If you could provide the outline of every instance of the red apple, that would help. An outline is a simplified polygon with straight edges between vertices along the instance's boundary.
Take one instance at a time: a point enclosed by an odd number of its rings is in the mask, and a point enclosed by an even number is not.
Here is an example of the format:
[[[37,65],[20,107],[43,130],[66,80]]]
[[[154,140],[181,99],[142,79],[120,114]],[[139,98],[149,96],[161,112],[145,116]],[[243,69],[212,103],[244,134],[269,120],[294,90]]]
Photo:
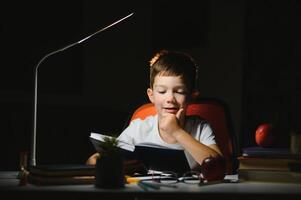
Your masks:
[[[266,123],[259,125],[256,130],[255,135],[255,139],[258,146],[265,147],[269,147],[273,145],[275,136],[275,130],[272,124]]]

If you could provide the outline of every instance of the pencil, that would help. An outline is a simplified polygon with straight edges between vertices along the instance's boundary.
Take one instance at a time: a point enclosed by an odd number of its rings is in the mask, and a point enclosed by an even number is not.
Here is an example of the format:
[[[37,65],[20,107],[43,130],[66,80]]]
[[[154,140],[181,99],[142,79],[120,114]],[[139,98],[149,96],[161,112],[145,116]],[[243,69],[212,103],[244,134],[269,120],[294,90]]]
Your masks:
[[[133,183],[138,183],[140,180],[138,178],[132,177],[126,177],[126,182],[130,184]]]

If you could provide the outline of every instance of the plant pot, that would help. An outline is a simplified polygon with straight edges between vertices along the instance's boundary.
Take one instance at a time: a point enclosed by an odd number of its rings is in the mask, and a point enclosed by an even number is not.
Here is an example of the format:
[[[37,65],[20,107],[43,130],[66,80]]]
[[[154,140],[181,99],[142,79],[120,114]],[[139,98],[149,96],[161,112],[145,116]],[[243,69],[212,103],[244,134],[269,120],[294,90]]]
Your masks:
[[[101,188],[120,188],[124,187],[125,183],[124,168],[124,158],[122,152],[112,154],[108,155],[102,155],[98,160],[97,158],[95,173],[95,186]]]

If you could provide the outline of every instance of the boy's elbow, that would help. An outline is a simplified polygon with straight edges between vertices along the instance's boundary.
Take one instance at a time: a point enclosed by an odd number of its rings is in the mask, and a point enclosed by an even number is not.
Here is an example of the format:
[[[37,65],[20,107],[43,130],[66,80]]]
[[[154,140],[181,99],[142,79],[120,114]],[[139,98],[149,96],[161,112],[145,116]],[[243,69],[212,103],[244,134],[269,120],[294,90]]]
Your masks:
[[[204,178],[208,181],[220,180],[224,179],[224,178],[226,174],[226,165],[224,157],[221,155],[217,154],[217,156],[211,157],[211,156],[204,159],[201,166],[201,171]]]

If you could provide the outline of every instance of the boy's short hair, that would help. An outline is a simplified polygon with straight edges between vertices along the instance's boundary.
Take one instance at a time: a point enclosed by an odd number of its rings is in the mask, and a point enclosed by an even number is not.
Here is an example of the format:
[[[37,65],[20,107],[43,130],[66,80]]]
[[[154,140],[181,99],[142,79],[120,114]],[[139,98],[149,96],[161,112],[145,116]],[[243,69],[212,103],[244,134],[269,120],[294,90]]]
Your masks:
[[[150,88],[153,88],[154,80],[157,75],[168,76],[181,76],[188,90],[188,92],[192,93],[195,90],[198,72],[198,68],[195,62],[192,57],[187,54],[183,52],[163,50],[161,50],[153,56],[153,57],[150,61]]]

